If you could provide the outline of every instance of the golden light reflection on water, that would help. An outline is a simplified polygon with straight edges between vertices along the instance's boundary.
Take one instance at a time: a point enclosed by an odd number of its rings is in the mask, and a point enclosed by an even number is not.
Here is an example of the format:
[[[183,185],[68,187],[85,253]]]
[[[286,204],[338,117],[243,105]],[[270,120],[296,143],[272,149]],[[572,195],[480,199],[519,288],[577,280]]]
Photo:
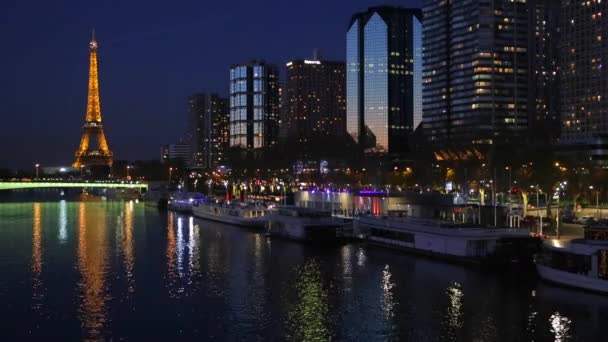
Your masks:
[[[32,242],[32,259],[31,263],[32,277],[32,306],[34,310],[39,310],[42,306],[42,299],[43,301],[45,291],[41,273],[42,273],[42,212],[40,203],[34,203],[33,208],[33,219]]]
[[[81,278],[78,285],[80,293],[79,300],[79,317],[83,331],[83,335],[86,340],[103,340],[102,333],[108,322],[107,313],[107,303],[110,299],[106,291],[107,261],[106,228],[105,210],[92,210],[93,215],[88,215],[86,203],[80,202],[78,206],[78,268]]]
[[[176,245],[174,223],[175,219],[175,215],[173,212],[169,212],[167,218],[167,244],[166,253],[167,265],[167,284],[169,291],[171,297],[175,297],[174,289],[177,282],[176,259]]]
[[[125,203],[124,208],[123,222],[124,234],[122,245],[123,249],[125,273],[126,273],[127,287],[128,293],[131,294],[135,291],[135,280],[134,273],[135,259],[133,241],[133,219],[134,203],[131,201]]]
[[[295,279],[296,301],[289,313],[289,320],[291,329],[293,333],[290,340],[305,341],[326,341],[330,340],[330,334],[327,321],[329,310],[327,300],[327,294],[322,284],[321,279],[320,264],[316,261],[309,261],[299,271]]]

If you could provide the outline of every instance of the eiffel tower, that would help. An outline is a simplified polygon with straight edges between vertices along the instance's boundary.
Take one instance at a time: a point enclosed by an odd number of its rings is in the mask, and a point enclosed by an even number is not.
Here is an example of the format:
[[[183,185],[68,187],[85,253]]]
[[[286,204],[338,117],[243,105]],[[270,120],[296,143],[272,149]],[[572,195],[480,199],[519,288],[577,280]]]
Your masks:
[[[98,45],[95,39],[95,33],[93,29],[92,38],[89,44],[90,56],[90,61],[86,118],[83,128],[83,132],[79,147],[75,154],[75,160],[73,164],[75,168],[94,166],[107,166],[111,167],[113,162],[113,156],[110,150],[104,133],[101,116],[99,90],[98,77],[97,54]],[[97,140],[97,150],[91,149],[90,142]]]

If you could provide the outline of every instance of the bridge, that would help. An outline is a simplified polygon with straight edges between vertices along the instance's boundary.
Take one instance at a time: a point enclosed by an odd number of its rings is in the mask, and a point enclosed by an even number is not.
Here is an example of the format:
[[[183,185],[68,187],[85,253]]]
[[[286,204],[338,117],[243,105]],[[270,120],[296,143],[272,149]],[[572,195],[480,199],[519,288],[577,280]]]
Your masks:
[[[0,190],[28,189],[47,188],[118,188],[141,189],[147,189],[149,184],[143,183],[119,182],[71,182],[59,181],[55,182],[43,181],[0,181]]]

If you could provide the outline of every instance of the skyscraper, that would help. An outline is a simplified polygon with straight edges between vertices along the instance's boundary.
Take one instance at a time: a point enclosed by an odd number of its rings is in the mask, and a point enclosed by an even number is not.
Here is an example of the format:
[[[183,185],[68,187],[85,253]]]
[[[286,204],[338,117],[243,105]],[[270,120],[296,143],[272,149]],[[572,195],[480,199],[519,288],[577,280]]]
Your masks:
[[[276,66],[262,61],[253,61],[245,64],[233,65],[230,69],[230,147],[239,147],[247,149],[254,149],[269,148],[277,145],[279,129],[279,101],[278,70]]]
[[[530,97],[529,108],[529,135],[533,144],[543,144],[547,145],[556,143],[560,134],[560,102],[559,91],[560,69],[559,65],[560,47],[560,1],[550,0],[528,0],[529,8],[529,55],[530,65],[528,74],[530,81],[528,90]]]
[[[285,131],[282,135],[303,143],[320,136],[332,136],[343,137],[346,131],[345,116],[346,99],[345,94],[345,62],[322,61],[315,58],[311,60],[294,60],[287,63],[287,75],[283,115],[281,129]]]
[[[560,93],[562,109],[562,132],[560,140],[565,143],[577,141],[590,140],[600,137],[608,138],[608,68],[604,64],[608,63],[608,23],[605,17],[608,13],[608,1],[593,0],[586,1],[562,0],[561,61],[561,82]]]
[[[459,146],[477,146],[516,142],[525,135],[528,125],[528,33],[528,6],[525,1],[501,0],[480,0],[462,1],[424,0],[423,4],[424,32],[423,125],[426,137],[433,145],[455,149]]]
[[[347,98],[346,115],[347,131],[357,143],[371,153],[400,155],[407,152],[410,135],[418,126],[422,119],[421,97],[422,81],[422,30],[420,10],[385,6],[370,8],[365,12],[355,14],[351,20],[347,34],[346,88]]]
[[[193,154],[191,162],[191,166],[197,168],[214,168],[222,163],[229,145],[229,119],[228,100],[220,97],[215,94],[195,94],[189,97],[189,103],[191,119],[191,128],[190,130],[192,135],[191,148]]]

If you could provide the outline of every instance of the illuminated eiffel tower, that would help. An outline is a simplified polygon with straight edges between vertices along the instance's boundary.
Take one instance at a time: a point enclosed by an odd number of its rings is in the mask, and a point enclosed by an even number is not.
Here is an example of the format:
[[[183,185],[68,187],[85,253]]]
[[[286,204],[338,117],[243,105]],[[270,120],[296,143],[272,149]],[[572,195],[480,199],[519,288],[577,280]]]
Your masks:
[[[94,30],[92,34],[92,39],[89,44],[90,54],[90,61],[86,120],[83,128],[83,132],[79,147],[75,154],[75,159],[73,166],[77,168],[87,166],[112,166],[113,160],[112,153],[109,149],[103,128],[101,115],[98,78],[97,52],[98,46],[95,36]],[[90,142],[97,140],[97,150],[91,149]]]

